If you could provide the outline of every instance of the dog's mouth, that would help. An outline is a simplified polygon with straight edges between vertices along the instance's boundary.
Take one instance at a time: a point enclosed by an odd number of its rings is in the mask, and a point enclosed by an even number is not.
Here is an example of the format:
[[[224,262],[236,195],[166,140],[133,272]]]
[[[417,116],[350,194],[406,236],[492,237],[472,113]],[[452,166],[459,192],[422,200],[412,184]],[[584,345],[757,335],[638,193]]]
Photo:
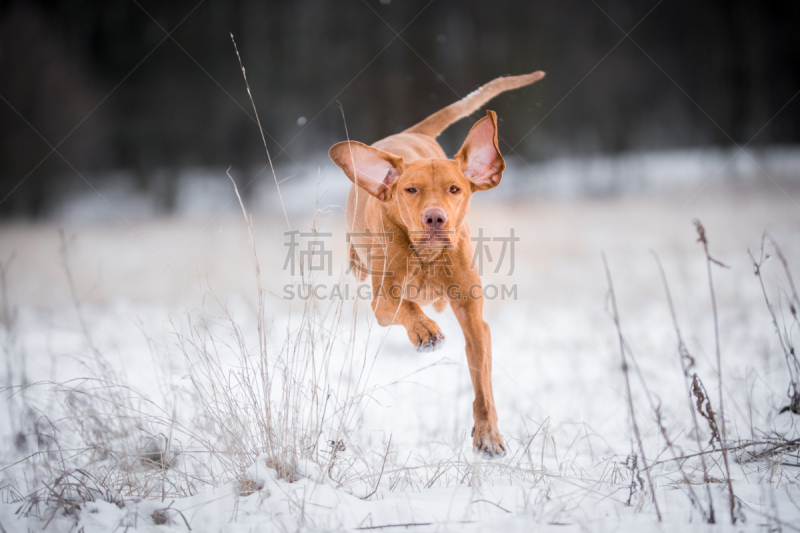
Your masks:
[[[417,247],[440,248],[453,248],[453,243],[451,239],[454,233],[454,232],[446,230],[440,230],[428,229],[430,230],[414,231],[412,237],[412,241]]]

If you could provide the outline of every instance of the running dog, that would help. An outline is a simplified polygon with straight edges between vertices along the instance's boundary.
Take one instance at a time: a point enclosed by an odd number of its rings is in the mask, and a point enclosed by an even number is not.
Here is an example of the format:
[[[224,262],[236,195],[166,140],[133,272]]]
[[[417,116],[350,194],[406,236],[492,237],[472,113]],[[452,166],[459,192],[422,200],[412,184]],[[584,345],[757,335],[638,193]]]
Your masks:
[[[470,230],[465,220],[473,193],[494,188],[500,184],[505,164],[498,147],[497,116],[492,110],[474,124],[454,159],[448,159],[435,138],[450,125],[469,115],[503,92],[529,85],[543,78],[544,72],[538,71],[527,75],[498,78],[401,133],[389,136],[369,146],[355,141],[340,142],[330,149],[329,156],[353,183],[347,202],[348,237],[351,269],[363,280],[370,276],[372,285],[372,307],[380,326],[403,325],[411,342],[418,351],[433,351],[443,346],[445,336],[437,324],[423,312],[422,307],[431,304],[439,312],[449,303],[462,329],[466,342],[466,354],[474,390],[472,439],[474,452],[486,458],[503,457],[507,448],[499,431],[491,381],[492,361],[490,328],[482,316],[482,285],[478,270],[471,265],[473,253]]]

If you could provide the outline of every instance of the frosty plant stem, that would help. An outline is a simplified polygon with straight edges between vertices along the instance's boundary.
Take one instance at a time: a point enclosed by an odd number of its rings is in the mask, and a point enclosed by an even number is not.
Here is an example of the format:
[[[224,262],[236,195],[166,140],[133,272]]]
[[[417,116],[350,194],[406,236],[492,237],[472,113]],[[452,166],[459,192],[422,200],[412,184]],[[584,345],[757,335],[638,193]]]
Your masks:
[[[788,411],[800,415],[800,364],[793,341],[791,331],[795,328],[800,328],[800,319],[798,319],[798,309],[800,309],[800,298],[797,293],[788,263],[781,249],[773,238],[765,232],[762,239],[760,256],[758,260],[749,251],[755,274],[759,281],[760,286],[786,361],[790,381],[788,389],[789,404],[779,410],[779,414]],[[775,309],[770,301],[762,274],[762,267],[770,255],[766,255],[765,248],[767,241],[771,243],[781,263],[791,291],[787,296],[789,310],[794,323],[787,328],[785,320],[780,324]]]
[[[230,34],[243,76],[249,98],[253,107],[254,112],[259,130],[268,160],[271,171],[274,179],[281,204],[285,216],[288,229],[291,229],[291,227],[280,189],[279,183],[275,172],[271,156],[268,149],[263,129],[261,125],[259,116],[255,105],[250,87],[246,77],[246,71],[244,66],[237,46],[233,35],[231,32]]]
[[[677,320],[677,316],[664,269],[657,254],[653,253],[660,274],[678,343],[678,352],[684,380],[689,408],[694,428],[694,434],[698,448],[702,452],[703,447],[701,443],[696,411],[693,403],[689,372],[694,366],[694,360],[684,342]],[[691,484],[687,484],[691,500],[695,502],[707,523],[715,523],[715,511],[710,487],[707,481],[709,479],[708,468],[705,458],[701,458],[701,465],[703,472],[703,478],[708,498],[708,515],[702,507],[694,494]],[[664,437],[669,442],[665,433]]]
[[[612,317],[614,321],[619,339],[622,362],[622,367],[625,378],[627,398],[633,430],[636,438],[644,470],[646,474],[653,504],[660,523],[662,520],[656,497],[655,491],[650,472],[647,463],[640,433],[636,420],[628,371],[628,366],[625,351],[625,343],[621,328],[613,285],[605,254],[602,254],[609,290],[609,298],[611,303]]]
[[[727,435],[725,427],[725,420],[723,398],[723,381],[721,369],[721,356],[719,334],[718,316],[712,274],[712,263],[727,269],[727,266],[710,256],[707,240],[704,227],[698,218],[694,222],[698,235],[698,242],[702,243],[706,259],[707,272],[708,278],[714,324],[716,357],[719,389],[719,413],[721,433],[718,438],[722,449],[722,453],[726,472],[726,481],[728,486],[729,496],[730,512],[732,524],[736,524],[735,505],[735,499],[732,484],[726,446]]]

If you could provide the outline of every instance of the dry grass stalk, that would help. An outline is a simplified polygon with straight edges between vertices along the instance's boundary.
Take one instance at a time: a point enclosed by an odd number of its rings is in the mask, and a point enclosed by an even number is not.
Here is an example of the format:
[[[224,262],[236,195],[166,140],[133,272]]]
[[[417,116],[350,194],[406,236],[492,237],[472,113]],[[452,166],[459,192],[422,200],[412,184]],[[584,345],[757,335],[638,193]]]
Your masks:
[[[724,393],[722,373],[718,315],[712,275],[712,263],[724,268],[728,267],[710,255],[705,229],[699,219],[695,219],[694,223],[698,234],[698,242],[702,243],[706,259],[708,282],[711,299],[715,338],[715,347],[719,392],[719,419],[721,431],[717,434],[722,451],[729,497],[729,502],[731,523],[735,524],[737,520],[736,513],[736,501],[733,489],[727,452],[726,448],[727,434],[725,425],[724,402],[723,398]]]
[[[722,446],[722,438],[718,426],[716,415],[712,407],[709,396],[697,373],[692,375],[692,384],[691,391],[696,400],[696,410],[708,423],[711,434],[709,441],[709,445],[714,446],[715,440]]]
[[[758,260],[749,252],[754,268],[754,272],[757,277],[783,352],[789,374],[789,383],[787,393],[790,402],[780,409],[779,413],[790,411],[795,414],[800,414],[800,366],[791,331],[800,329],[800,319],[798,315],[800,307],[800,301],[787,260],[780,247],[777,243],[767,232],[763,234],[760,250],[760,255]],[[770,300],[763,278],[762,271],[764,264],[770,257],[765,250],[767,242],[772,245],[776,255],[781,263],[784,274],[790,290],[786,295],[786,303],[791,319],[788,326],[783,316],[779,322],[778,313]]]
[[[243,474],[239,481],[238,494],[244,496],[248,496],[257,492],[260,490],[258,483],[254,480],[247,477]]]
[[[389,440],[387,444],[387,449],[383,461],[380,474],[376,482],[375,487],[371,493],[360,499],[366,500],[376,493],[380,484],[386,464],[386,460],[388,456],[391,444],[392,435],[390,435]]]
[[[671,293],[664,270],[658,255],[653,252],[663,285],[674,330],[676,334],[678,355],[682,370],[683,380],[686,387],[686,396],[692,420],[696,442],[699,450],[703,448],[700,441],[700,434],[696,411],[692,399],[694,377],[690,378],[690,373],[695,365],[695,361],[685,344],[679,325]],[[695,506],[703,515],[705,521],[712,524],[716,522],[715,511],[710,488],[706,483],[706,489],[708,505],[708,511],[705,510],[689,484],[687,484],[691,500]],[[670,440],[666,437],[666,433],[662,431],[669,448],[673,455],[673,460],[678,460],[681,456],[674,449]],[[705,460],[701,460],[704,481],[709,479],[708,467]],[[688,479],[685,473],[683,478]],[[659,421],[659,426],[663,427]]]
[[[628,365],[626,357],[626,346],[621,328],[614,289],[609,268],[606,259],[605,254],[602,256],[608,284],[612,317],[617,331],[622,362],[622,368],[625,379],[627,401],[633,429],[636,438],[643,467],[645,471],[651,493],[651,497],[659,522],[663,521],[658,505],[654,486],[650,472],[647,463],[641,436],[636,419],[628,370]]]

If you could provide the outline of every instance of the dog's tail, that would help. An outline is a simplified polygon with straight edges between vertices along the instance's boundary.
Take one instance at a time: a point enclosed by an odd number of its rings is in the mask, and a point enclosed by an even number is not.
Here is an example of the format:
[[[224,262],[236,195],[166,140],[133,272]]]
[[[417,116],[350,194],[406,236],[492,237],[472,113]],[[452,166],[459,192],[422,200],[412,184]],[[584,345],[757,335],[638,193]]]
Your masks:
[[[503,92],[529,85],[541,79],[546,75],[543,71],[538,71],[524,75],[497,78],[479,88],[460,100],[444,108],[423,120],[405,131],[405,133],[421,133],[435,138],[451,124],[469,115]]]

